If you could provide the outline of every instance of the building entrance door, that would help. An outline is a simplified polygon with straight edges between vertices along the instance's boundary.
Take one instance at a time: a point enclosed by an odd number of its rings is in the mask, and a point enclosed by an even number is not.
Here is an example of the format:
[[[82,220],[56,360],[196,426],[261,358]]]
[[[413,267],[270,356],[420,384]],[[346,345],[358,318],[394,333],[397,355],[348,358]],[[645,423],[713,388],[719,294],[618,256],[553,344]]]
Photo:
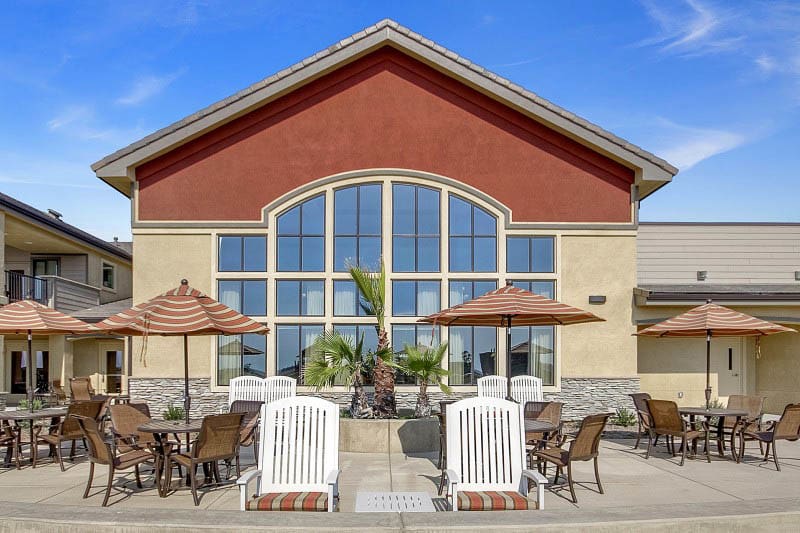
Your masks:
[[[11,351],[11,358],[12,369],[11,390],[11,394],[26,394],[26,370],[28,363],[27,353],[24,351]],[[36,351],[36,369],[33,380],[35,389],[44,392],[49,390],[49,351]]]
[[[110,349],[110,347],[101,345],[101,371],[105,384],[105,394],[121,394],[123,386],[124,359],[122,350],[118,350]]]
[[[711,373],[717,375],[719,391],[714,391],[716,396],[724,399],[733,394],[743,394],[743,375],[742,338],[718,338],[712,340],[711,353]]]

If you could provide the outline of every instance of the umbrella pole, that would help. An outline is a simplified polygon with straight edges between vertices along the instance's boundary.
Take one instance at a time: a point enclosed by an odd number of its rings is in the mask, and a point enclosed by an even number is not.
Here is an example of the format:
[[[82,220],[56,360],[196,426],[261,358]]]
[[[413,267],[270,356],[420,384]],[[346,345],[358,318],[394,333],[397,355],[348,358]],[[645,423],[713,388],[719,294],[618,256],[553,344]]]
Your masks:
[[[710,376],[710,358],[711,338],[711,334],[710,330],[707,330],[707,334],[706,341],[707,339],[706,354],[706,386],[705,393],[706,405],[706,409],[710,408],[711,393]]]
[[[513,402],[513,398],[511,392],[511,362],[512,342],[511,329],[512,317],[508,315],[507,319],[506,332],[506,342],[507,346],[506,361],[507,387],[507,399]]]
[[[188,425],[190,418],[189,414],[191,402],[189,392],[188,347],[188,337],[185,333],[183,337],[184,359],[184,402],[185,420]]]
[[[26,377],[26,389],[29,411],[33,412],[33,401],[34,397],[33,382],[33,374],[32,365],[37,363],[32,353],[32,332],[29,328],[27,332],[27,347],[28,351],[27,354]]]

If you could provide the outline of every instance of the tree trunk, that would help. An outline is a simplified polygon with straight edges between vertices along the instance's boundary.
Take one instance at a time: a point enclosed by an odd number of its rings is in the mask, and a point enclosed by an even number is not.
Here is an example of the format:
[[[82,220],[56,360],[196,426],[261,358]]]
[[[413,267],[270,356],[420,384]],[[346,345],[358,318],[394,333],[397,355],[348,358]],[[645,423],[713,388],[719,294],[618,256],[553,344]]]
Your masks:
[[[423,381],[420,385],[420,388],[416,404],[415,413],[415,417],[420,418],[425,418],[431,416],[431,407],[427,393],[427,383]]]
[[[397,416],[396,410],[395,387],[395,373],[394,369],[385,364],[379,357],[373,371],[373,379],[375,391],[374,408],[374,415],[381,418],[393,418]],[[385,329],[378,329],[378,349],[380,350],[389,347],[388,335]]]
[[[368,406],[367,397],[363,387],[363,384],[359,376],[354,382],[354,392],[351,400],[350,413],[353,418],[372,418],[372,409]]]

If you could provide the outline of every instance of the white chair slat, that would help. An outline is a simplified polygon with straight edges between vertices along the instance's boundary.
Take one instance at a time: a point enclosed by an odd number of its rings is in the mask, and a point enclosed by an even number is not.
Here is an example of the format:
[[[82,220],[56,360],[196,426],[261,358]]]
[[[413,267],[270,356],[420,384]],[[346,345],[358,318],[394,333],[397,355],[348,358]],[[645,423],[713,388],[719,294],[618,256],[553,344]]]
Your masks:
[[[521,376],[516,376],[511,378],[511,395],[514,400],[524,406],[527,401],[543,401],[542,379],[537,377],[528,375]]]
[[[505,399],[508,393],[507,391],[508,383],[506,377],[494,375],[490,375],[478,379],[477,381],[478,397],[489,397],[501,399]]]

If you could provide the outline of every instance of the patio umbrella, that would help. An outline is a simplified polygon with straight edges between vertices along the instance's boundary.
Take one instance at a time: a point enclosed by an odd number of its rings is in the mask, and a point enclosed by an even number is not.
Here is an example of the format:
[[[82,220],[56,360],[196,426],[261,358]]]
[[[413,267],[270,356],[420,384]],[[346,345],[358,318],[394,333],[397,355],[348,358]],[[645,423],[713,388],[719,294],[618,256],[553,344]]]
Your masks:
[[[208,335],[265,334],[269,331],[267,327],[190,287],[184,278],[180,286],[113,316],[97,324],[97,327],[109,333],[145,336],[151,335],[183,337],[184,372],[184,409],[187,423],[189,419],[190,404],[188,366],[188,336]]]
[[[706,387],[705,391],[706,409],[710,407],[711,390],[710,379],[710,349],[712,337],[757,336],[768,335],[784,332],[794,332],[793,329],[756,318],[713,303],[709,300],[706,304],[693,308],[686,312],[649,327],[635,334],[639,336],[662,337],[706,337]]]
[[[532,326],[567,325],[601,321],[605,320],[589,312],[562,303],[514,286],[508,281],[506,285],[474,299],[427,316],[417,322],[439,324],[447,326],[482,326],[505,327],[507,340],[506,369],[508,388],[508,397],[511,398],[510,368],[511,364],[511,326]]]
[[[32,378],[36,362],[32,349],[32,335],[58,335],[88,333],[97,331],[96,327],[32,300],[23,300],[3,306],[0,310],[0,335],[27,334],[26,391],[30,410],[33,410],[34,385]]]

